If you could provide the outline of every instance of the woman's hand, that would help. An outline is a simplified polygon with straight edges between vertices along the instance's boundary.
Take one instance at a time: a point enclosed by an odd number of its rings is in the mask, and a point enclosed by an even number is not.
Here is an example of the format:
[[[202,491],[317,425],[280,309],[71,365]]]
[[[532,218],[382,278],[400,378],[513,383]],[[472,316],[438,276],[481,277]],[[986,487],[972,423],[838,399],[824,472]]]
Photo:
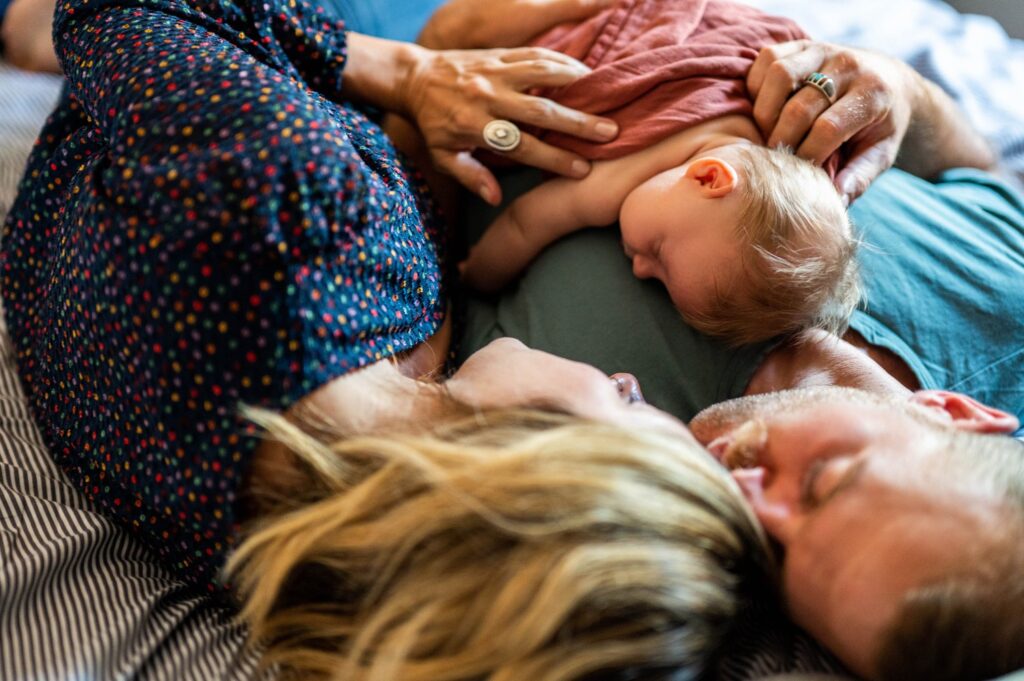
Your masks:
[[[613,4],[614,0],[451,0],[437,10],[426,24],[417,42],[432,49],[466,49],[522,46],[545,31],[561,23],[582,20]]]
[[[587,67],[570,57],[542,48],[507,49],[451,51],[424,50],[421,58],[411,70],[400,90],[404,94],[401,112],[416,124],[423,136],[435,165],[492,205],[501,202],[501,189],[493,174],[471,154],[475,148],[485,148],[483,129],[493,119],[503,119],[546,130],[552,130],[599,142],[610,141],[619,131],[614,121],[567,108],[547,99],[524,93],[532,88],[564,86],[588,72]],[[590,163],[579,155],[551,146],[524,132],[517,149],[501,154],[520,163],[574,178],[582,178],[590,172]]]
[[[850,156],[835,179],[836,188],[850,201],[861,195],[879,174],[893,165],[909,126],[922,79],[902,62],[876,53],[801,39],[762,49],[748,75],[747,85],[754,102],[754,116],[769,146],[784,144],[793,148],[798,155],[820,165],[844,143],[849,143]],[[814,87],[803,87],[804,79],[813,72],[819,72],[834,79],[837,89],[834,105]]]

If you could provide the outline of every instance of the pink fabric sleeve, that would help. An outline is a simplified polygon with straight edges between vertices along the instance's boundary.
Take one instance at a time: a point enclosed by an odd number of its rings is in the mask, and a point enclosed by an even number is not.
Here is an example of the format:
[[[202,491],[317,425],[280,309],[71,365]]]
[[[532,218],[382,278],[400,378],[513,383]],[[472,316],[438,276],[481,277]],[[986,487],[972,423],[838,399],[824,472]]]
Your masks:
[[[793,21],[765,14],[748,6],[722,0],[621,0],[613,6],[581,24],[558,27],[538,39],[534,44],[566,53],[592,67],[592,72],[566,87],[538,92],[567,106],[614,119],[620,124],[620,136],[612,143],[598,144],[560,133],[544,133],[543,140],[593,160],[617,158],[647,147],[678,131],[712,119],[735,114],[751,116],[752,106],[745,84],[746,75],[761,47],[807,37]]]

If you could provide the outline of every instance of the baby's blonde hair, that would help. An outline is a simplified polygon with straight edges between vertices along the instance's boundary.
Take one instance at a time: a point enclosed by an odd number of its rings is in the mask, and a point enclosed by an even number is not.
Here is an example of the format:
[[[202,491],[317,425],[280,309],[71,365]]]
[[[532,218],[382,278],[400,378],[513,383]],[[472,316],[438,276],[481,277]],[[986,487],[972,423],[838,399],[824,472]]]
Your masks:
[[[689,322],[702,331],[740,345],[803,329],[818,328],[837,334],[843,332],[862,295],[856,254],[858,245],[843,203],[824,170],[782,148],[772,149],[755,145],[738,147],[744,179],[742,187],[742,209],[737,229],[742,245],[742,277],[718,294],[708,309],[687,317]]]
[[[268,646],[264,659],[295,678],[364,681],[569,680],[608,670],[639,679],[668,670],[691,677],[701,674],[716,654],[740,606],[742,590],[770,565],[765,537],[729,474],[695,443],[547,413],[519,411],[471,415],[426,432],[353,437],[327,442],[268,412],[252,411],[250,416],[295,453],[309,475],[305,493],[288,500],[254,527],[226,568],[244,600],[242,617],[251,624],[253,637]]]

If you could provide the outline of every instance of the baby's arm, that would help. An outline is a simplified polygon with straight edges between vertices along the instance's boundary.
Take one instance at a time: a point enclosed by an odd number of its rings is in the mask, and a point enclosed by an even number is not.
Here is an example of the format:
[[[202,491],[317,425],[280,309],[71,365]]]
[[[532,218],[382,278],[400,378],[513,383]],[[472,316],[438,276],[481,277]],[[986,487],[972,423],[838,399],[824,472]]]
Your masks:
[[[485,292],[498,291],[517,276],[544,248],[565,235],[586,227],[612,224],[617,218],[618,210],[626,194],[617,202],[606,193],[602,198],[597,192],[599,187],[592,179],[599,174],[596,163],[589,176],[583,180],[555,179],[544,183],[514,200],[489,227],[476,245],[472,247],[465,262],[460,265],[463,281],[475,289]]]
[[[560,238],[583,228],[610,225],[616,221],[627,196],[646,180],[672,165],[666,152],[670,148],[663,142],[653,147],[618,159],[595,162],[589,175],[581,180],[559,178],[547,182],[519,197],[491,224],[460,267],[464,282],[481,291],[492,292],[499,290],[515,278],[546,247]]]
[[[633,190],[658,173],[680,164],[688,158],[687,131],[682,131],[648,148],[618,159],[595,162],[589,175],[582,180],[554,179],[517,198],[488,228],[460,268],[464,282],[480,291],[495,292],[510,282],[547,246],[569,233],[588,227],[610,225],[616,221],[625,199]]]

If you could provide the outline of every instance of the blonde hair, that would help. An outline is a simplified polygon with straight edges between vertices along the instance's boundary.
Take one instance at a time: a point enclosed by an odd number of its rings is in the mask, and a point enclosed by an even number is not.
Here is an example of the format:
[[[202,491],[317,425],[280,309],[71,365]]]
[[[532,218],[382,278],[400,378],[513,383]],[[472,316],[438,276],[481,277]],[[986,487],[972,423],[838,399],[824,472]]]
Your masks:
[[[704,333],[723,338],[736,346],[807,328],[820,328],[840,335],[862,296],[856,255],[858,245],[844,206],[825,171],[781,148],[773,149],[755,145],[737,147],[745,176],[738,236],[744,245],[742,263],[744,276],[718,295],[708,309],[686,319]]]
[[[328,443],[273,414],[253,410],[249,416],[292,450],[310,475],[306,493],[283,503],[255,526],[226,567],[244,600],[242,617],[251,624],[253,638],[268,645],[264,660],[301,679],[437,681],[469,679],[549,681],[580,678],[597,671],[654,672],[680,668],[701,674],[725,637],[751,578],[771,570],[765,537],[729,474],[695,443],[656,433],[642,433],[549,413],[518,411],[471,415],[426,432],[350,437]]]

